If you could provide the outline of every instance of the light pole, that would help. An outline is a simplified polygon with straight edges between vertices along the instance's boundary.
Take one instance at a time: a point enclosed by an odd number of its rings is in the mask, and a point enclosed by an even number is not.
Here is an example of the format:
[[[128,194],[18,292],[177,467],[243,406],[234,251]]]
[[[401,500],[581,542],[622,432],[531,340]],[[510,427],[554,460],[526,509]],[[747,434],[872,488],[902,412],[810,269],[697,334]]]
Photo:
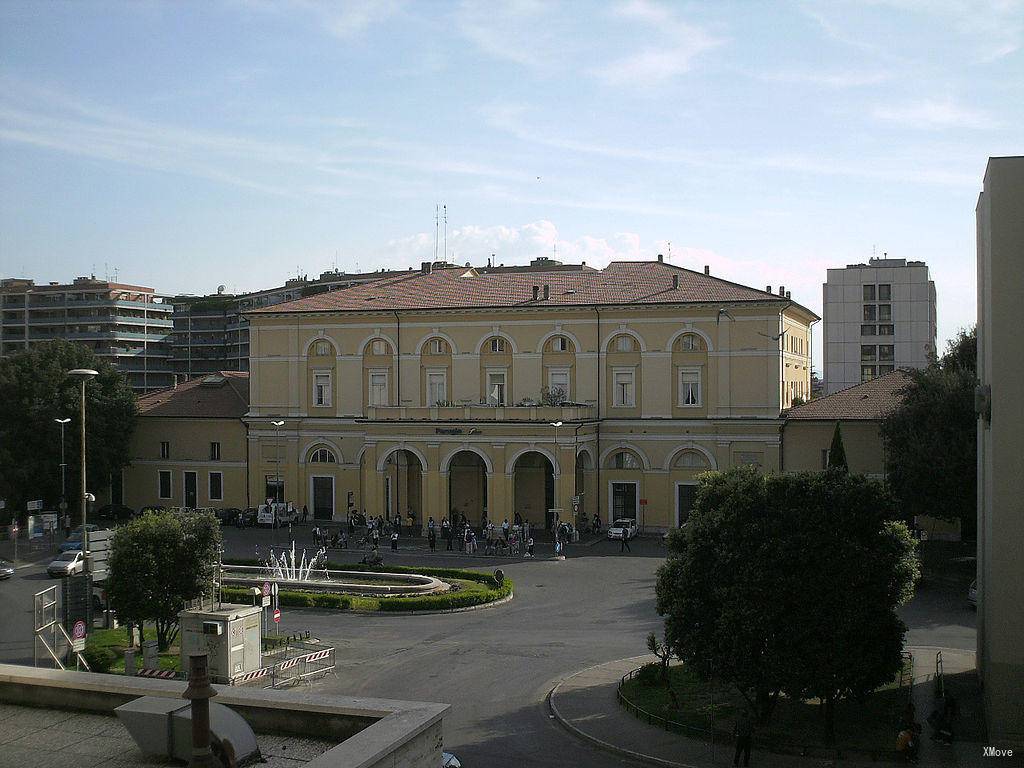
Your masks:
[[[66,488],[65,477],[66,479],[66,467],[64,449],[65,445],[64,438],[64,428],[71,420],[70,418],[58,419],[53,420],[60,425],[61,441],[61,461],[60,465],[61,483],[61,500],[60,504],[61,520],[62,528],[64,524],[63,518],[67,513]]]
[[[280,428],[286,423],[282,420],[270,422],[276,429],[276,470],[275,501],[279,502],[283,501],[283,490],[281,487],[282,480],[281,475],[281,453]],[[278,498],[279,492],[282,498]]]
[[[558,458],[558,451],[557,432],[559,427],[563,425],[562,421],[548,423],[554,428],[554,454],[556,461],[560,462]],[[557,539],[557,531],[559,520],[552,520],[553,529],[556,533],[556,541]],[[554,471],[554,466],[552,466],[552,470]]]
[[[80,431],[81,448],[80,453],[80,494],[82,529],[82,551],[84,557],[88,557],[87,505],[88,501],[86,474],[86,401],[85,394],[87,382],[98,375],[97,370],[87,369],[75,369],[68,371],[67,375],[72,378],[77,378],[80,382],[80,414],[81,418]],[[88,561],[86,561],[85,572],[88,572]]]

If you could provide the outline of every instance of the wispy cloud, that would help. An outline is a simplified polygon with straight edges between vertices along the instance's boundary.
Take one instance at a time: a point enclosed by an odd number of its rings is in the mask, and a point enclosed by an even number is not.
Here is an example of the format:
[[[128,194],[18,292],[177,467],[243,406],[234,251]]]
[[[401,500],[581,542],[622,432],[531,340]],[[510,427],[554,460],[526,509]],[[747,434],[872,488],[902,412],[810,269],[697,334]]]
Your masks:
[[[313,18],[324,32],[343,41],[351,41],[364,33],[372,26],[388,20],[401,10],[404,4],[401,0],[245,0],[239,3],[246,9],[265,13],[286,14],[291,16],[304,15]]]
[[[840,89],[866,87],[879,84],[890,80],[893,76],[890,72],[882,71],[835,71],[831,72],[812,70],[785,69],[772,71],[754,71],[749,74],[753,77],[764,82],[797,85],[806,85],[830,89]]]
[[[924,99],[902,104],[876,105],[871,114],[880,121],[896,124],[909,128],[930,130],[948,128],[961,129],[988,130],[1000,128],[1002,124],[989,114],[980,110],[958,104],[948,97],[946,100]]]

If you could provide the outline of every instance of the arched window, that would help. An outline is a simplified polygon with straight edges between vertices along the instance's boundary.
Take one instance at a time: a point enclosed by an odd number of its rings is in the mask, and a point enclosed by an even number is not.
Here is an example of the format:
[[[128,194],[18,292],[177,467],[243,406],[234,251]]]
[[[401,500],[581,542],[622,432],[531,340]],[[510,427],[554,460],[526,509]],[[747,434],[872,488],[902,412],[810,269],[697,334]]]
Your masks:
[[[364,351],[364,355],[374,355],[378,356],[383,355],[388,355],[392,354],[392,349],[390,344],[385,339],[373,339],[368,343],[366,348]]]
[[[614,469],[642,469],[642,464],[636,455],[629,451],[618,451],[613,455],[611,464]]]
[[[634,338],[626,334],[621,334],[613,339],[611,346],[612,351],[619,352],[633,352],[636,348],[636,343]]]
[[[447,341],[439,337],[430,339],[423,347],[425,354],[436,355],[445,355],[450,354],[450,348]]]
[[[309,463],[320,463],[329,464],[338,463],[335,454],[330,449],[321,447],[316,449],[311,453]]]
[[[329,357],[334,355],[334,347],[332,343],[324,339],[318,339],[313,343],[311,351],[312,356],[319,357]]]
[[[706,344],[703,338],[696,334],[690,333],[681,335],[676,342],[676,350],[683,352],[697,351],[698,352],[707,350]]]
[[[548,340],[547,345],[547,351],[554,352],[570,352],[574,351],[572,343],[568,337],[559,335],[560,336],[555,336]]]
[[[682,469],[708,469],[710,466],[705,456],[698,451],[692,450],[682,450],[675,460],[674,467]]]

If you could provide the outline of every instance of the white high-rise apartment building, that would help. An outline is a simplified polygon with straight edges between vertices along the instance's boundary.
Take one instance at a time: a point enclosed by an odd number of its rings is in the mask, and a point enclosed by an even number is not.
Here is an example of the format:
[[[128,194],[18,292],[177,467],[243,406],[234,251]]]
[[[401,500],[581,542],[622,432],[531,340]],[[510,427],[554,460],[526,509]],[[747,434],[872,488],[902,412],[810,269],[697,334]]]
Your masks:
[[[827,270],[827,282],[823,285],[824,329],[823,353],[826,394],[831,394],[900,368],[921,368],[927,366],[936,353],[936,291],[925,262],[873,257],[868,263]]]

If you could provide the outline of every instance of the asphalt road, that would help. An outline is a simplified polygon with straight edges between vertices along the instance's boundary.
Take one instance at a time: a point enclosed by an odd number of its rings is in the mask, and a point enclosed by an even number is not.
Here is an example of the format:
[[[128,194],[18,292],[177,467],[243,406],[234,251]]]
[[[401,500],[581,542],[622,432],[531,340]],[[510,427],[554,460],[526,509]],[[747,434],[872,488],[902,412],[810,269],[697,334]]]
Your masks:
[[[447,702],[453,707],[445,723],[445,748],[455,752],[469,765],[559,767],[581,765],[598,767],[622,765],[624,761],[579,742],[550,719],[544,697],[558,680],[593,664],[644,653],[646,633],[661,628],[654,606],[654,574],[664,555],[659,539],[634,541],[632,554],[619,554],[619,544],[608,542],[572,550],[567,561],[551,560],[550,544],[538,548],[538,560],[496,560],[420,552],[384,553],[388,564],[466,565],[489,569],[499,565],[516,584],[514,601],[501,606],[457,614],[418,616],[371,616],[307,609],[283,609],[282,633],[305,630],[338,648],[336,674],[313,684],[314,690],[352,695]],[[921,587],[913,602],[900,612],[910,627],[908,643],[974,649],[974,613],[965,605],[963,585],[934,582]],[[38,566],[21,569],[13,579],[0,583],[0,661],[31,664],[31,595],[54,582],[44,572],[47,558]],[[263,552],[282,548],[287,538],[281,531],[227,529],[225,546],[230,555],[251,556],[257,543]],[[357,561],[361,552],[332,553],[333,561]]]

